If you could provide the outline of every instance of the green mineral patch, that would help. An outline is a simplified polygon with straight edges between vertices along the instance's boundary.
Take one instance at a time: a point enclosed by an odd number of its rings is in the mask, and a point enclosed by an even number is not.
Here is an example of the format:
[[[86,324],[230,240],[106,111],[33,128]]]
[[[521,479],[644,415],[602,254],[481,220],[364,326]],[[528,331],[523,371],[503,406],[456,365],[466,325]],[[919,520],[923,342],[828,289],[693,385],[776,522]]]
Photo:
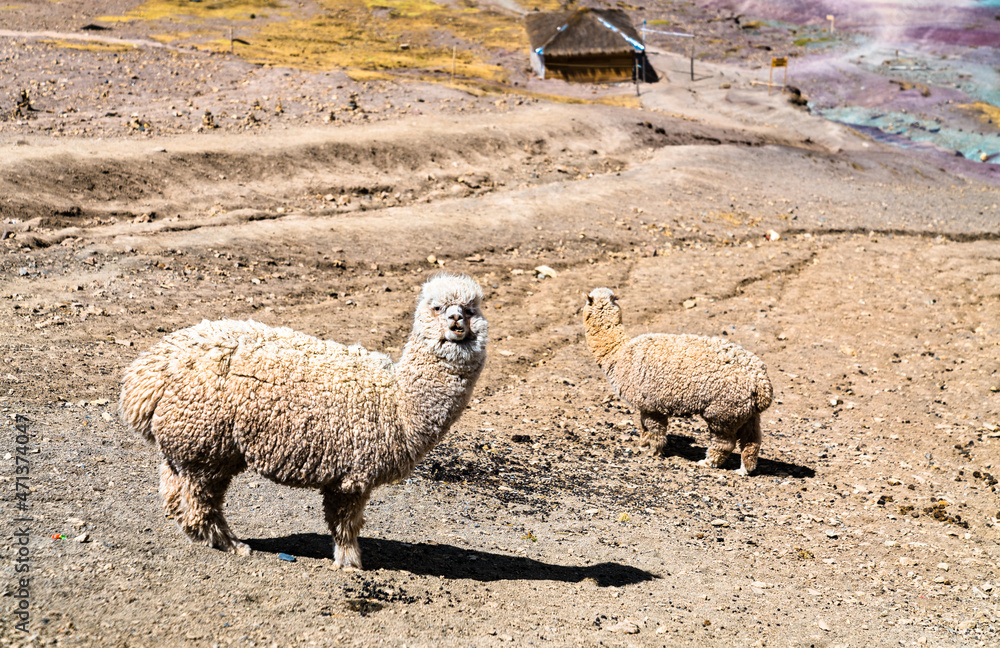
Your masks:
[[[109,43],[94,41],[49,40],[44,40],[40,42],[62,48],[94,52],[103,52],[120,53],[134,50],[135,46],[128,43]]]
[[[806,36],[794,40],[793,45],[800,47],[811,47],[831,43],[836,41],[836,38],[832,36]]]

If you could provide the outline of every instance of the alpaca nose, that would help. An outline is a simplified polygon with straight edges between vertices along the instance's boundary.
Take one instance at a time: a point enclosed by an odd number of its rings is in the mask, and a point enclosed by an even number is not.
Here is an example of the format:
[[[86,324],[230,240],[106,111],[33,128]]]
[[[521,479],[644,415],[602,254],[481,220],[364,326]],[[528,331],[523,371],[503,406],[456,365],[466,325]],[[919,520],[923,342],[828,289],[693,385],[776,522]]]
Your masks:
[[[458,323],[464,320],[464,315],[463,311],[461,307],[457,305],[452,305],[447,308],[445,312],[446,318],[454,323]]]

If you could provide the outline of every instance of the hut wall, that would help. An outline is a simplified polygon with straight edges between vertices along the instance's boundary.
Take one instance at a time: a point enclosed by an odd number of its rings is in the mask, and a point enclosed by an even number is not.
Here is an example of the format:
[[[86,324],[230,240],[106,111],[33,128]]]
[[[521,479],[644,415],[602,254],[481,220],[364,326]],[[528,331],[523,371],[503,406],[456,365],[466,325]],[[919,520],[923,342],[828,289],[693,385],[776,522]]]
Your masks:
[[[562,57],[550,55],[545,57],[542,78],[560,78],[566,81],[600,83],[628,81],[634,78],[635,57],[632,52],[617,54],[602,54],[587,56],[572,56]]]

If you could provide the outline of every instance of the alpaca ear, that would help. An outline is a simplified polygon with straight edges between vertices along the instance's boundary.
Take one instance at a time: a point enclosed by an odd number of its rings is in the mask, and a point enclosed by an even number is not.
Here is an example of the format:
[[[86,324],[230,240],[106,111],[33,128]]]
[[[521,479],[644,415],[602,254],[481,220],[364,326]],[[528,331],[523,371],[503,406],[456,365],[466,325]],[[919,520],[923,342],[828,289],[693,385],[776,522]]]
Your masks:
[[[592,305],[593,303],[593,299],[590,294],[584,293],[582,293],[586,299],[588,305]]]

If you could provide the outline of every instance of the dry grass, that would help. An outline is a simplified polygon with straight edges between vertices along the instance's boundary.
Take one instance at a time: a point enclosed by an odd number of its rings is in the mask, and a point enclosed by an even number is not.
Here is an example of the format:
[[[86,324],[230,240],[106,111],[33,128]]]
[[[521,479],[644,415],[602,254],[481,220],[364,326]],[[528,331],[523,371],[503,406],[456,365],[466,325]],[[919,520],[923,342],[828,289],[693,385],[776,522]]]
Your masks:
[[[40,42],[62,48],[94,52],[102,52],[119,53],[131,51],[137,48],[133,45],[128,43],[109,43],[94,41],[51,40],[44,40]]]
[[[320,11],[307,15],[303,11],[285,10],[281,3],[270,0],[240,0],[193,3],[186,0],[150,0],[125,16],[101,18],[107,21],[141,20],[164,24],[168,31],[155,37],[164,43],[202,36],[195,46],[220,51],[232,50],[241,57],[252,62],[311,70],[346,69],[355,77],[380,78],[394,71],[422,71],[504,83],[507,75],[503,67],[487,62],[491,53],[503,51],[523,51],[528,45],[519,15],[480,9],[470,0],[447,6],[427,0],[319,0]],[[231,35],[249,43],[232,45]],[[189,29],[177,30],[182,24]]]
[[[213,2],[190,2],[190,0],[148,0],[139,7],[123,16],[108,16],[98,19],[102,21],[118,22],[134,20],[143,20],[147,21],[162,20],[182,22],[213,20],[248,21],[258,17],[268,17],[260,12],[270,10],[280,13],[283,5],[275,0],[225,0]]]
[[[971,104],[964,104],[960,106],[978,114],[981,121],[995,125],[1000,125],[1000,108],[985,102],[976,102]]]

